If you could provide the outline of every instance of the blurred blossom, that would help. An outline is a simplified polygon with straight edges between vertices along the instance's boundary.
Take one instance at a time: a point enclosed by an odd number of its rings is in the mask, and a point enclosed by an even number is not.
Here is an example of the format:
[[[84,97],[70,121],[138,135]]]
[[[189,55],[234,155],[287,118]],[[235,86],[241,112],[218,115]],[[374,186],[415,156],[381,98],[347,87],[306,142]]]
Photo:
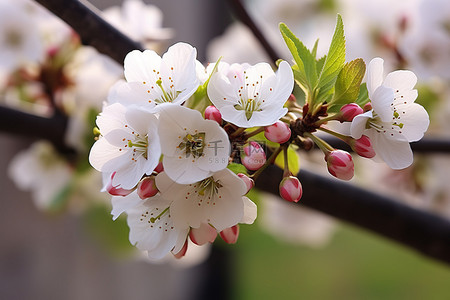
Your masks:
[[[330,218],[320,213],[315,212],[305,207],[287,202],[280,198],[270,194],[264,193],[260,203],[261,207],[260,223],[262,228],[276,237],[289,243],[300,244],[315,248],[323,247],[328,243],[335,229],[335,222]]]
[[[10,164],[8,172],[10,177],[20,189],[31,192],[32,198],[39,209],[45,210],[50,208],[54,203],[59,195],[68,184],[71,178],[72,170],[67,163],[48,142],[41,141],[35,143],[28,149],[21,152],[14,157]]]
[[[103,11],[104,18],[115,27],[135,41],[143,43],[146,48],[158,50],[162,40],[163,41],[172,38],[174,34],[170,28],[162,28],[163,15],[160,9],[153,5],[148,5],[140,0],[125,0],[121,7],[114,6]]]

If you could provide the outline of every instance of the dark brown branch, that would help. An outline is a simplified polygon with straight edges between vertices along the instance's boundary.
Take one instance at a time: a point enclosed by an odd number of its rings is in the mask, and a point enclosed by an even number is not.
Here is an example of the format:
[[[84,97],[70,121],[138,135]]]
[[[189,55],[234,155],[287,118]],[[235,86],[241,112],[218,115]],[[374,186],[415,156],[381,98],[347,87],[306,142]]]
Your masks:
[[[428,256],[450,264],[450,221],[430,213],[416,209],[388,197],[373,193],[351,184],[318,175],[303,169],[298,176],[304,188],[304,194],[298,205],[303,205],[312,208],[349,223],[366,229],[397,242],[410,247]],[[282,170],[272,166],[258,178],[256,185],[259,189],[278,195],[278,184],[282,175]]]
[[[273,64],[281,57],[277,52],[271,45],[267,40],[264,35],[254,21],[245,8],[240,0],[229,0],[227,1],[234,12],[238,20],[245,24],[252,32],[263,48],[271,60]]]
[[[140,44],[133,41],[112,26],[100,17],[97,9],[86,1],[68,0],[35,0],[71,26],[80,36],[83,44],[92,46],[100,52],[109,56],[120,64],[122,64],[126,54],[135,49],[144,50]]]

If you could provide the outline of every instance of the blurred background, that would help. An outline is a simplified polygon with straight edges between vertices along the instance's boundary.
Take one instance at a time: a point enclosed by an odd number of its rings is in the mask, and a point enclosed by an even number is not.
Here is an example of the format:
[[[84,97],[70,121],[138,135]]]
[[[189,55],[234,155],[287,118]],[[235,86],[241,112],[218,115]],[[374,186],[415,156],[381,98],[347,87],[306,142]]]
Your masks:
[[[86,176],[88,184],[79,176],[69,174],[61,167],[49,177],[49,181],[39,180],[47,175],[30,156],[19,154],[28,148],[41,155],[53,153],[44,145],[35,146],[39,138],[14,135],[3,129],[0,133],[0,188],[2,192],[0,216],[0,299],[297,299],[450,299],[450,269],[443,263],[432,260],[383,238],[307,209],[294,208],[272,196],[255,191],[251,197],[258,203],[259,214],[255,226],[243,225],[237,245],[227,245],[220,241],[183,261],[170,260],[157,264],[149,262],[129,245],[127,224],[123,218],[113,222],[109,213],[108,196],[98,194],[101,178]],[[289,54],[278,32],[278,22],[285,22],[310,47],[320,37],[319,52],[325,53],[333,31],[337,12],[343,15],[347,40],[347,61],[361,56],[366,62],[375,56],[384,57],[388,69],[409,68],[418,75],[419,102],[427,108],[432,122],[428,135],[448,137],[450,106],[450,5],[446,1],[430,0],[392,1],[322,0],[289,1],[249,0],[244,4],[282,57],[289,60]],[[162,54],[174,42],[185,41],[197,48],[199,60],[205,63],[214,61],[222,54],[224,61],[253,63],[269,60],[248,30],[234,19],[225,1],[191,0],[145,0],[160,9],[161,24],[156,24],[149,46]],[[450,201],[447,178],[450,162],[448,155],[416,156],[414,166],[402,172],[394,172],[382,166],[358,160],[356,169],[362,169],[353,183],[398,197],[401,202],[450,218]],[[8,91],[1,91],[2,105],[44,115],[43,102],[26,104]],[[122,5],[121,1],[96,0],[91,2],[101,10]],[[121,67],[106,61],[112,83],[121,76]],[[301,167],[317,170],[315,155],[302,157]],[[78,101],[76,93],[65,105],[71,106]],[[65,189],[53,191],[64,178]],[[93,93],[91,85],[83,95]],[[34,91],[34,87],[26,86],[25,91]],[[96,199],[86,204],[88,197]]]

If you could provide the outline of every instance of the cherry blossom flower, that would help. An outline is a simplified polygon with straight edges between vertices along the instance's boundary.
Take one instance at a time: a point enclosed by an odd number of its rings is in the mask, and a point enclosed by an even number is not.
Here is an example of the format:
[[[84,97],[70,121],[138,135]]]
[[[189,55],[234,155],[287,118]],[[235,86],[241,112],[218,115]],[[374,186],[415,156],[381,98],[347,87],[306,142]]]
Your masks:
[[[113,210],[115,218],[122,212],[127,212],[127,222],[130,229],[129,238],[131,243],[141,250],[147,251],[150,259],[158,260],[162,258],[171,251],[176,254],[181,250],[185,243],[189,230],[189,226],[175,226],[169,206],[172,201],[166,200],[158,195],[143,201],[137,194],[137,192],[134,192],[129,195],[124,197],[113,197]]]
[[[1,47],[0,54],[0,68],[5,72],[13,71],[21,66],[25,63],[38,63],[43,61],[44,57],[44,46],[37,27],[33,19],[28,16],[24,9],[20,9],[19,5],[14,5],[4,2],[0,2],[0,43]]]
[[[161,193],[161,197],[173,200],[170,209],[173,220],[175,225],[181,227],[188,226],[194,228],[199,228],[203,222],[211,225],[219,232],[225,229],[240,223],[245,223],[252,224],[256,216],[256,206],[251,200],[244,196],[247,192],[246,184],[236,175],[228,169],[224,169],[201,181],[191,184],[182,185],[175,182],[165,173],[160,173],[156,178],[156,184]]]
[[[177,43],[169,48],[167,52],[161,57],[155,52],[151,50],[146,50],[143,52],[136,50],[129,53],[126,57],[124,63],[126,81],[118,81],[111,89],[108,99],[110,103],[118,102],[125,105],[136,104],[144,107],[150,111],[158,110],[157,106],[164,103],[182,104],[197,90],[199,83],[196,74],[196,49],[185,43]]]
[[[353,119],[350,130],[353,138],[358,139],[364,134],[369,137],[371,141],[376,154],[389,165],[392,169],[402,169],[407,167],[413,163],[413,155],[409,143],[415,141],[420,140],[423,136],[429,125],[429,118],[425,109],[420,105],[414,102],[417,97],[417,90],[413,89],[418,79],[413,72],[402,70],[391,72],[383,80],[383,60],[380,58],[375,58],[369,64],[367,74],[367,88],[373,109],[363,114],[358,115]]]
[[[137,184],[144,174],[150,175],[158,164],[161,153],[157,131],[158,120],[154,115],[137,107],[133,106],[127,108],[118,103],[105,107],[103,111],[97,118],[97,125],[101,133],[101,137],[96,141],[91,150],[89,157],[89,161],[94,168],[102,172],[116,172],[111,184],[116,187],[119,186],[125,189],[131,189]]]
[[[134,40],[140,42],[146,43],[147,46],[153,46],[155,42],[170,39],[173,35],[173,31],[169,28],[162,28],[163,15],[160,9],[153,5],[147,5],[141,0],[127,0],[123,2],[122,7],[114,6],[103,11],[103,15],[107,21]]]
[[[230,145],[227,134],[215,121],[203,119],[200,112],[177,105],[170,105],[164,107],[161,111],[160,116],[158,133],[160,138],[164,169],[168,176],[173,180],[182,184],[193,183],[204,179],[210,176],[214,172],[224,169],[228,164],[230,149]]]
[[[213,104],[218,108],[222,115],[223,119],[240,127],[248,128],[258,126],[265,126],[272,125],[287,113],[287,108],[282,107],[292,92],[294,82],[291,68],[287,62],[283,61],[279,66],[278,72],[275,74],[269,64],[265,63],[260,63],[253,66],[233,64],[212,75],[207,89],[208,95]]]

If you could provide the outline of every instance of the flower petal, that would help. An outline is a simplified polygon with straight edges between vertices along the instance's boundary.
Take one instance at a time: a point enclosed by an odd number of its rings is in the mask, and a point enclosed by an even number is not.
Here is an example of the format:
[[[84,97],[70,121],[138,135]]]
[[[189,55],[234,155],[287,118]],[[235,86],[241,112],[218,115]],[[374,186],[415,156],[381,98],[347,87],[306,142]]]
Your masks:
[[[366,129],[366,125],[368,120],[373,117],[372,112],[373,111],[369,111],[367,112],[356,116],[351,123],[350,130],[351,136],[356,139],[360,139],[362,135]]]
[[[382,84],[383,80],[383,66],[384,60],[378,57],[373,59],[372,59],[369,64],[367,70],[366,80],[368,92],[369,94],[369,98],[372,99],[372,96],[376,89]]]
[[[413,154],[409,144],[407,141],[400,141],[396,140],[388,139],[383,135],[372,130],[367,132],[367,134],[373,143],[373,147],[377,155],[389,165],[393,169],[403,169],[411,165],[413,161]]]
[[[383,86],[379,86],[372,95],[371,102],[374,112],[378,115],[383,122],[388,122],[392,119],[393,115],[393,111],[392,104],[394,100],[394,89]]]

